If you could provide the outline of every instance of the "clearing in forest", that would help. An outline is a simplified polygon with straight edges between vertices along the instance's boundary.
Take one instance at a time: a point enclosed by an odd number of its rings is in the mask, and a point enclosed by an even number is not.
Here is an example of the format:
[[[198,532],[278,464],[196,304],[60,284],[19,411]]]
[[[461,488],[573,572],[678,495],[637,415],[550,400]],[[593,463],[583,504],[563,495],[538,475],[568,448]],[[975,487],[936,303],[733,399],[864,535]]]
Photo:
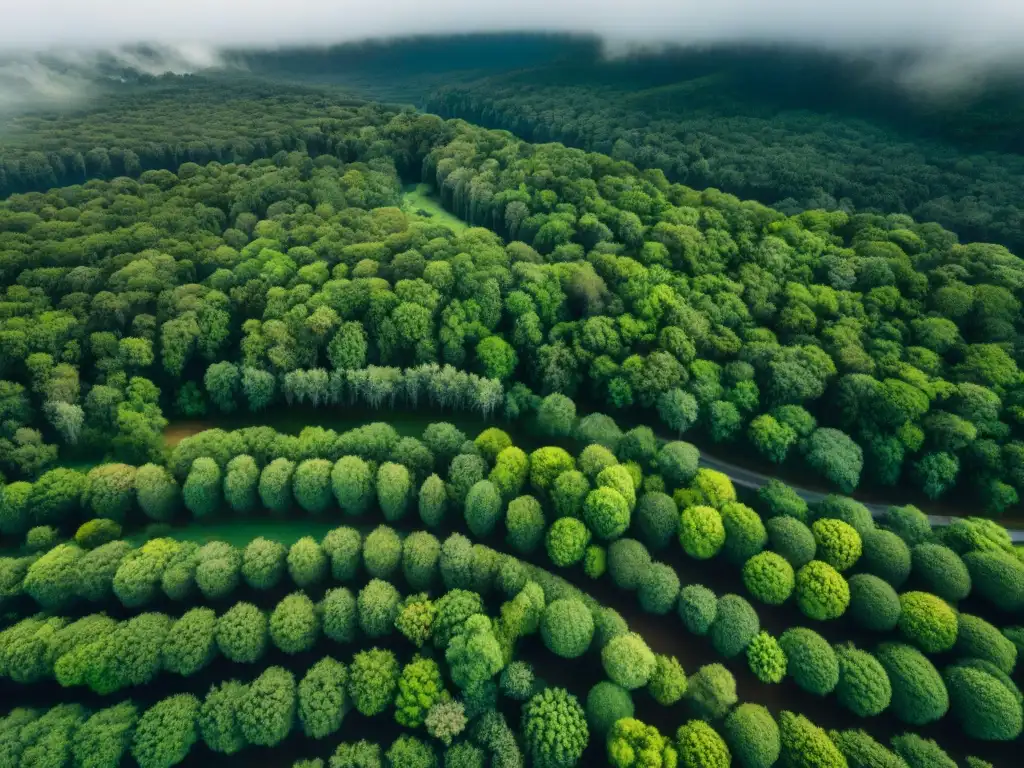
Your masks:
[[[406,185],[403,192],[403,209],[408,213],[446,226],[457,234],[468,228],[466,223],[443,208],[440,202],[433,193],[428,183]]]

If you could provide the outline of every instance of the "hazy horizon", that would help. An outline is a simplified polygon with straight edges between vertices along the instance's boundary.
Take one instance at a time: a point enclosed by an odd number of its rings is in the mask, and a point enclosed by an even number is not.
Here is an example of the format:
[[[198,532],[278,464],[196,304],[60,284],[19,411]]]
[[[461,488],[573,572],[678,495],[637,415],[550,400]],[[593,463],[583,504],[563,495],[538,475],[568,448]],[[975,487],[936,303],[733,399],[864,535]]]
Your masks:
[[[172,5],[154,0],[36,0],[8,17],[0,31],[0,50],[38,51],[58,47],[105,48],[142,43],[212,46],[218,48],[334,43],[420,34],[518,31],[591,33],[612,41],[637,43],[768,42],[808,44],[828,48],[909,46],[967,52],[986,57],[1016,53],[1024,26],[1024,4],[1008,0],[868,0],[838,5],[809,0],[721,0],[712,4],[672,0],[549,0],[512,5],[488,6],[464,0],[434,0],[427,15],[419,0],[377,0],[370,13],[354,14],[350,6],[318,0],[293,0],[284,6],[269,0],[180,0]]]
[[[595,35],[612,54],[643,48],[729,44],[774,44],[861,55],[878,62],[882,74],[910,88],[938,92],[964,90],[992,74],[1024,74],[1024,55],[1018,43],[1024,36],[1024,4],[1007,0],[867,0],[840,6],[809,0],[722,0],[714,4],[660,0],[560,0],[494,7],[457,0],[436,0],[425,14],[422,3],[411,0],[379,0],[369,13],[354,14],[351,8],[322,0],[293,0],[285,6],[265,0],[181,0],[173,5],[152,0],[129,3],[122,0],[41,0],[23,6],[0,27],[0,110],[38,104],[80,101],[92,95],[90,84],[105,63],[152,74],[193,72],[221,64],[227,52],[330,45],[416,36],[515,32]],[[142,57],[133,47],[154,45],[156,56]],[[913,54],[908,57],[889,56],[896,52]]]

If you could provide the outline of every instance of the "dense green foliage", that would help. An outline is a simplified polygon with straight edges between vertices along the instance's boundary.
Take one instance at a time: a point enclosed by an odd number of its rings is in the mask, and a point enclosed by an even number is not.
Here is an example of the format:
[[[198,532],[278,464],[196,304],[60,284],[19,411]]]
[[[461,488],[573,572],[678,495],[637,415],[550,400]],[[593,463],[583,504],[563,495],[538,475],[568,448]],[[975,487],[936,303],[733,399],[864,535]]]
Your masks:
[[[676,605],[677,597],[680,591],[680,581],[675,569],[665,563],[652,563],[640,582],[637,595],[640,606],[646,611],[661,615],[669,613]]]
[[[858,574],[851,577],[849,581],[850,596],[849,615],[858,626],[877,632],[888,632],[896,627],[901,616],[902,606],[898,595],[893,587],[879,577],[869,574]]]
[[[749,602],[737,595],[728,594],[719,598],[714,621],[710,627],[709,636],[714,647],[718,653],[727,658],[739,655],[744,651],[760,629],[758,615]]]
[[[850,600],[850,590],[847,582],[840,573],[827,563],[815,560],[802,567],[796,574],[795,583],[797,602],[804,614],[810,618],[818,620],[826,620],[838,618],[845,612]]]
[[[500,678],[500,689],[502,694],[517,701],[526,701],[534,691],[537,680],[531,665],[524,661],[511,661],[502,671]]]
[[[816,542],[810,528],[798,519],[790,516],[778,516],[770,519],[765,523],[771,550],[782,556],[795,568],[800,568],[812,561],[816,553]]]
[[[238,709],[241,701],[246,694],[247,686],[236,680],[232,680],[211,686],[202,704],[198,724],[199,733],[202,740],[210,750],[227,755],[233,754],[246,747],[246,739],[242,733],[238,719]]]
[[[441,544],[436,537],[429,533],[422,531],[415,531],[402,541],[402,571],[407,584],[414,590],[425,590],[430,588],[434,583],[441,553]]]
[[[484,614],[475,614],[466,618],[448,644],[445,654],[452,681],[463,690],[471,690],[487,683],[501,670],[505,663],[499,643],[490,620]]]
[[[386,579],[392,577],[398,570],[402,562],[403,546],[402,540],[394,528],[386,525],[380,525],[367,535],[362,545],[363,564],[370,576],[377,578]]]
[[[693,506],[683,510],[680,521],[679,540],[686,553],[692,557],[703,560],[713,557],[720,551],[726,540],[726,533],[720,513],[711,506]]]
[[[696,635],[705,635],[713,625],[717,615],[718,599],[714,592],[702,585],[686,585],[680,592],[678,603],[678,613],[687,630]]]
[[[949,755],[944,752],[934,740],[924,738],[912,733],[907,733],[893,738],[892,743],[894,751],[901,756],[910,768],[952,768],[956,768],[956,763]]]
[[[548,688],[530,699],[524,706],[522,712],[522,731],[526,749],[531,764],[541,768],[569,768],[577,764],[589,740],[589,731],[584,710],[575,697],[560,688]]]
[[[959,722],[968,735],[978,739],[1007,741],[1015,739],[1020,735],[1024,724],[1019,693],[1015,696],[998,678],[980,669],[964,665],[955,665],[946,671],[944,676],[949,695],[951,713]]]
[[[734,757],[742,768],[770,768],[777,760],[781,749],[778,725],[767,708],[749,703],[739,705],[728,715],[723,724],[723,734]]]
[[[835,649],[839,664],[839,677],[836,695],[841,704],[861,717],[870,717],[881,713],[888,708],[892,697],[892,688],[887,673],[876,658],[865,651],[856,648],[851,644],[846,646],[839,646]]]
[[[287,737],[293,726],[296,714],[296,683],[293,675],[282,667],[269,667],[250,684],[240,701],[237,716],[239,728],[249,744],[261,746],[275,746]]]
[[[215,613],[212,609],[200,607],[190,610],[177,619],[164,636],[162,651],[162,664],[164,669],[186,677],[196,673],[213,660],[216,648],[215,635],[218,621]]]
[[[107,766],[116,766],[129,749],[135,726],[139,716],[138,707],[127,702],[97,712],[80,725],[75,735],[72,751],[75,762],[83,767],[100,768]]]
[[[288,654],[294,654],[310,650],[316,642],[320,629],[320,622],[316,607],[311,599],[303,593],[295,593],[279,602],[270,616],[269,625],[270,638],[276,647]]]
[[[923,725],[939,719],[948,711],[950,703],[948,693],[939,673],[928,659],[912,647],[894,643],[882,643],[874,654],[890,679],[892,691],[891,712],[904,722],[914,725]]]
[[[903,540],[891,531],[880,529],[873,529],[861,535],[863,551],[859,562],[862,569],[883,579],[896,588],[902,586],[912,571],[912,553]]]
[[[647,689],[656,702],[664,706],[670,706],[680,700],[685,692],[687,684],[687,677],[678,659],[660,654],[656,654],[656,663],[655,668],[648,683]]]
[[[967,597],[971,590],[971,576],[963,560],[951,548],[935,543],[922,543],[913,547],[911,554],[913,574],[916,580],[930,592],[947,601],[956,602]]]
[[[849,768],[906,768],[906,764],[899,755],[889,750],[863,730],[847,730],[842,732],[830,731],[829,736],[846,759]]]
[[[330,657],[325,657],[310,668],[300,682],[298,688],[298,704],[297,715],[305,734],[309,737],[316,739],[324,738],[338,730],[349,707],[346,690],[348,675],[345,665]]]
[[[607,561],[608,571],[614,584],[623,590],[634,590],[638,589],[646,576],[651,563],[650,555],[646,548],[638,541],[634,539],[622,538],[609,545],[607,553]]]
[[[398,684],[397,695],[395,699],[395,719],[401,725],[411,728],[415,728],[424,724],[429,710],[436,704],[450,699],[445,689],[439,666],[435,661],[417,656],[403,668]]]
[[[386,580],[378,579],[372,579],[359,593],[357,597],[358,618],[360,629],[368,636],[372,638],[379,638],[391,633],[398,614],[401,596],[396,587]]]
[[[641,636],[635,633],[626,633],[613,638],[603,647],[601,656],[604,669],[610,680],[628,690],[636,689],[646,685],[656,668],[656,657]]]
[[[863,504],[852,498],[835,494],[829,494],[819,501],[815,503],[810,511],[815,523],[819,520],[838,520],[852,527],[858,534],[862,538],[876,529],[874,517],[868,508]],[[848,533],[844,533],[842,538],[848,538]]]
[[[780,605],[788,599],[795,586],[795,574],[793,568],[787,560],[775,552],[762,552],[751,557],[744,565],[742,574],[745,587],[756,600],[771,605]]]
[[[993,664],[1006,674],[1012,674],[1016,665],[1018,656],[1018,648],[993,625],[987,621],[971,614],[961,613],[958,617],[958,631],[955,649],[960,657],[983,659]]]
[[[629,691],[609,681],[601,681],[591,688],[587,696],[585,711],[588,723],[592,731],[601,736],[605,736],[616,722],[625,718],[632,718],[634,713],[634,703]]]
[[[367,651],[361,651],[355,655],[349,668],[348,693],[352,700],[354,707],[363,715],[372,716],[383,712],[393,701],[397,688],[399,676],[399,669],[397,661],[391,652],[375,648]]]
[[[579,562],[583,557],[591,534],[582,521],[571,517],[564,517],[555,521],[548,530],[545,543],[547,552],[551,562],[557,566],[568,566]]]
[[[846,760],[836,746],[828,737],[825,731],[815,725],[805,717],[786,711],[780,713],[778,722],[780,731],[781,763],[790,768],[843,768],[846,764]]]
[[[641,766],[669,766],[677,764],[678,755],[672,741],[661,734],[656,727],[645,724],[629,715],[615,722],[608,735],[607,742],[607,751],[609,763],[615,768],[641,768]]]
[[[236,662],[251,663],[259,659],[263,654],[268,641],[268,624],[266,615],[251,603],[237,603],[218,620],[216,636],[218,647],[224,656]]]
[[[727,668],[720,664],[710,664],[702,667],[689,679],[685,699],[694,715],[706,720],[716,720],[724,717],[737,701],[736,682],[734,677]]]
[[[367,106],[331,104],[331,120],[312,120],[307,91],[280,96],[269,121],[244,131],[277,130],[277,142],[237,147],[218,139],[184,163],[170,151],[57,147],[31,156],[31,185],[127,172],[130,178],[71,187],[68,192],[16,197],[4,204],[2,243],[11,265],[3,274],[13,312],[4,321],[7,358],[27,361],[22,369],[5,362],[8,420],[0,461],[11,474],[32,478],[51,463],[43,446],[60,443],[103,447],[133,464],[159,457],[163,411],[259,410],[275,403],[322,405],[348,398],[376,406],[401,398],[517,415],[540,406],[542,427],[557,436],[575,433],[572,396],[583,390],[615,407],[637,404],[654,409],[675,429],[694,423],[716,441],[736,440],[749,431],[754,445],[776,459],[788,453],[848,491],[865,475],[888,485],[905,478],[933,497],[962,484],[993,512],[1015,503],[1018,480],[1015,402],[1018,375],[1013,348],[1017,259],[996,245],[960,245],[942,229],[897,216],[811,212],[792,217],[712,191],[700,193],[615,159],[550,145],[530,149],[528,162],[517,139],[459,123]],[[441,436],[432,445],[403,439],[373,458],[384,483],[372,494],[373,477],[331,471],[331,491],[342,509],[358,512],[375,494],[387,516],[404,514],[411,494],[401,469],[418,482],[453,451]],[[258,485],[262,504],[280,512],[294,502],[315,512],[328,503],[323,466],[299,457],[262,470]],[[192,100],[188,112],[241,125],[233,115],[258,88],[225,85],[226,99],[200,78],[189,84],[164,83],[151,102],[163,146],[170,146],[160,112],[177,98]],[[492,225],[508,244],[477,227],[460,233],[398,209],[398,175],[419,167],[447,206],[475,225]],[[694,475],[693,451],[682,447],[637,454],[623,436],[624,460],[656,464],[668,484],[685,486]],[[68,470],[55,470],[33,508],[40,521],[58,521],[77,512],[68,492],[80,481]],[[207,509],[210,471],[190,475],[191,462],[172,466],[189,508]],[[531,484],[542,494],[571,463],[551,449],[530,468]],[[171,492],[153,495],[151,471],[133,479],[140,506],[149,514],[166,515]],[[418,366],[419,383],[437,378],[438,386],[406,387],[402,366]],[[62,153],[91,160],[57,173],[49,164]],[[243,506],[252,480],[233,477],[233,500]],[[993,441],[996,451],[967,452],[974,440]],[[94,225],[90,208],[119,201]],[[131,105],[143,136],[145,98]],[[540,402],[514,388],[521,383],[549,396]],[[463,502],[471,484],[453,487],[453,499]],[[493,379],[430,365],[476,369]],[[517,159],[494,168],[495,159],[518,152]],[[189,217],[170,215],[188,199]],[[88,117],[70,123],[94,129]],[[145,237],[130,233],[143,221]]]
[[[334,737],[351,708],[411,730],[389,744],[342,744],[327,764],[436,768],[445,765],[572,768],[597,734],[614,766],[837,766],[892,757],[853,730],[832,740],[806,717],[744,705],[730,669],[710,663],[688,676],[675,656],[679,625],[655,636],[649,628],[676,620],[722,659],[741,657],[763,684],[790,679],[864,719],[885,713],[917,727],[950,715],[969,739],[1016,740],[1024,722],[1014,673],[1020,633],[1001,624],[1024,604],[1024,566],[1003,528],[974,517],[935,531],[915,508],[891,508],[877,523],[864,503],[830,494],[810,505],[777,480],[756,491],[700,464],[695,446],[579,408],[575,401],[657,418],[673,436],[689,431],[742,456],[743,440],[769,461],[811,471],[849,493],[863,480],[1005,512],[1024,488],[1018,332],[1021,264],[998,246],[960,245],[944,230],[899,216],[814,211],[790,216],[710,190],[699,193],[615,158],[540,145],[406,110],[308,97],[301,89],[258,105],[293,122],[256,119],[239,133],[282,128],[279,139],[189,147],[86,150],[79,168],[74,149],[0,155],[27,188],[49,177],[75,185],[0,202],[0,535],[22,549],[0,559],[0,678],[65,702],[134,688],[133,700],[94,713],[72,702],[0,721],[0,755],[13,765],[117,766],[127,750],[142,768],[181,763],[199,741],[218,755],[279,746],[300,729],[310,740]],[[161,435],[171,411],[189,419],[281,405],[449,409],[509,419],[471,439],[451,422],[433,423],[417,437],[400,424],[372,423],[342,433],[316,425],[285,435],[266,427],[203,431],[167,448]],[[355,517],[320,539],[306,534],[287,547],[267,536],[235,545],[179,526],[183,518]],[[467,227],[402,206],[401,182],[420,174]],[[161,81],[166,106],[196,96],[186,115],[221,114],[199,77],[193,84]],[[680,704],[694,717],[671,737],[634,718],[637,708]],[[545,559],[578,583],[617,587],[615,612],[537,565]],[[532,653],[563,659],[568,689],[548,687]],[[727,592],[741,582],[759,604],[680,580],[704,569]],[[875,655],[842,642],[853,626],[882,635]],[[58,464],[72,451],[116,459],[86,471]],[[510,432],[518,423],[558,445],[515,447]],[[574,695],[572,666],[594,671],[585,709]],[[789,598],[825,634],[786,625]],[[164,674],[172,695],[158,703],[142,691]],[[322,643],[343,644],[344,662],[313,654]],[[636,607],[655,617],[629,627]],[[942,656],[943,675],[920,651]]]
[[[836,654],[825,638],[810,629],[797,627],[788,630],[779,637],[779,644],[787,657],[787,672],[801,688],[815,695],[823,696],[831,692],[838,685],[840,678],[840,664]]]
[[[615,489],[608,487],[599,487],[589,493],[584,501],[583,508],[583,520],[595,535],[604,540],[610,540],[618,538],[628,528],[630,520],[630,510],[626,499]]]
[[[828,518],[823,518],[814,522],[812,526],[812,532],[815,538],[818,558],[841,572],[847,570],[853,566],[860,557],[862,550],[862,542],[859,533],[851,526],[841,520]]]
[[[678,729],[675,738],[680,764],[686,768],[727,768],[731,763],[731,756],[725,741],[710,725],[700,719],[685,724]]]
[[[780,683],[786,675],[788,664],[788,659],[777,639],[766,632],[760,631],[750,642],[746,650],[748,664],[751,671],[761,682],[775,684]]]
[[[726,540],[723,550],[726,557],[735,564],[742,564],[762,551],[768,543],[767,533],[760,517],[753,509],[743,504],[732,502],[724,505],[722,511],[722,520],[726,533]]]
[[[903,637],[927,653],[937,653],[951,649],[956,642],[958,630],[958,618],[953,609],[945,602],[931,594],[920,592],[907,592],[900,596],[901,612],[898,626]]]
[[[508,503],[505,520],[507,532],[507,542],[516,551],[523,554],[528,554],[534,551],[542,541],[546,530],[545,518],[541,504],[536,498],[527,495],[518,497]]]
[[[662,492],[645,493],[639,498],[634,520],[638,535],[651,551],[663,549],[677,538],[680,514],[670,496]]]
[[[919,104],[899,88],[879,87],[880,80],[862,80],[844,70],[844,60],[804,50],[753,47],[711,51],[691,50],[664,57],[589,61],[586,52],[556,63],[543,62],[520,72],[502,72],[466,83],[447,84],[427,93],[426,104],[434,112],[512,131],[533,141],[557,141],[664,171],[669,176],[773,204],[788,211],[820,207],[892,211],[934,220],[963,234],[1021,245],[1011,222],[1018,220],[1020,161],[1009,135],[1017,129],[999,100],[998,118],[983,100],[964,109]]]
[[[548,604],[544,611],[540,625],[541,635],[547,648],[558,656],[565,658],[575,658],[584,654],[590,646],[594,631],[593,619],[589,608],[577,599],[559,599]]]
[[[183,760],[197,739],[196,722],[199,712],[199,702],[194,696],[179,694],[157,703],[142,714],[136,726],[131,749],[131,753],[141,768],[168,768]]]

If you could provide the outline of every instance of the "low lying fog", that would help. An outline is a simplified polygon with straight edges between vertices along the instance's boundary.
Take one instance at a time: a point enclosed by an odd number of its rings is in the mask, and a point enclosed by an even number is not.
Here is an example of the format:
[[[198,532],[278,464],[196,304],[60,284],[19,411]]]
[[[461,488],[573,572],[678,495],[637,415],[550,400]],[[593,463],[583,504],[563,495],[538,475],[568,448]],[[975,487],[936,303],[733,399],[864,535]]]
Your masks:
[[[371,3],[348,0],[175,0],[37,0],[19,5],[16,13],[7,13],[0,31],[0,47],[26,49],[68,46],[104,47],[142,42],[195,43],[222,46],[328,43],[366,38],[414,34],[512,30],[587,31],[613,39],[655,43],[695,41],[762,41],[795,42],[826,46],[919,45],[1008,52],[1019,46],[1024,25],[1024,3],[1013,0],[537,0],[491,4],[476,0],[377,0]]]
[[[794,44],[852,52],[912,49],[923,53],[913,67],[894,74],[914,86],[965,84],[978,74],[1014,68],[1024,60],[1024,1],[1012,0],[543,0],[497,3],[463,0],[287,0],[32,0],[6,15],[0,29],[0,109],[31,100],[53,101],[72,97],[82,86],[81,76],[97,66],[97,51],[132,64],[125,47],[143,43],[163,46],[167,60],[146,62],[142,69],[187,72],[217,63],[220,49],[312,45],[420,34],[513,31],[585,32],[603,37],[612,53],[636,47],[743,42]]]

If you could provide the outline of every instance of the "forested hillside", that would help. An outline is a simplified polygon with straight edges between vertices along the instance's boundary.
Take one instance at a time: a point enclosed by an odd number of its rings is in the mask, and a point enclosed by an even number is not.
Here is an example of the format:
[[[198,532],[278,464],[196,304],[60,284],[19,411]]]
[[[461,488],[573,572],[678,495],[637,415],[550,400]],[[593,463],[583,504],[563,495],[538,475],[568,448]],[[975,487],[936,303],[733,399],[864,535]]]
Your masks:
[[[1015,765],[1024,716],[1015,668],[1024,640],[1024,552],[991,516],[1018,513],[1024,485],[1024,379],[1020,372],[1024,262],[1002,245],[969,241],[905,214],[810,210],[793,215],[713,189],[697,190],[621,159],[313,88],[195,75],[129,83],[88,112],[20,117],[0,144],[5,197],[0,203],[0,693],[0,768],[166,768],[196,766],[291,768],[772,768],[989,768]],[[750,487],[704,465],[697,444],[825,487],[814,497],[776,478]],[[865,505],[847,494],[895,491],[951,505],[961,516],[941,526],[914,505]]]
[[[225,64],[262,76],[298,83],[313,105],[320,94],[307,86],[332,85],[365,99],[413,104],[443,115],[513,132],[529,142],[556,141],[666,172],[669,179],[700,189],[712,187],[777,208],[788,214],[818,208],[911,215],[921,221],[936,221],[966,240],[993,241],[1015,248],[1022,244],[1020,133],[1024,125],[1024,96],[1014,84],[991,83],[980,89],[933,93],[894,86],[882,65],[825,54],[750,48],[679,52],[606,60],[596,38],[551,35],[484,35],[358,43],[319,49],[301,48],[230,53]],[[139,133],[131,123],[134,91],[154,97],[154,78],[143,76],[139,88],[119,87],[103,112],[129,115],[120,127],[63,122],[64,138],[50,133],[55,126],[23,118],[5,130],[7,147],[18,142],[10,133],[51,139],[45,146],[59,156],[45,163],[36,155],[18,171],[0,166],[0,194],[79,180],[102,166],[105,172],[191,160],[259,156],[241,137],[277,135],[286,142],[294,139],[261,116],[225,134],[189,130],[189,105],[173,146],[127,147]],[[267,85],[251,80],[245,97],[272,98]],[[213,99],[205,77],[192,84],[197,100]],[[67,153],[70,146],[99,150],[88,158]],[[236,71],[227,86],[240,96]]]
[[[1010,107],[989,105],[979,116],[939,102],[900,110],[894,105],[915,100],[912,93],[849,85],[834,71],[835,63],[811,58],[801,64],[779,56],[688,56],[679,61],[646,60],[537,67],[437,89],[423,103],[432,112],[514,132],[528,141],[557,141],[664,171],[669,178],[698,188],[715,187],[744,198],[753,198],[789,213],[818,208],[905,213],[923,221],[936,221],[968,240],[990,240],[1018,248],[1021,244],[1024,161],[1004,126],[1021,124]]]
[[[969,485],[993,513],[1014,504],[1021,487],[1019,327],[1022,262],[1001,246],[959,243],[949,231],[905,217],[810,212],[793,217],[716,192],[697,192],[621,161],[556,145],[534,145],[461,123],[369,106],[331,106],[322,96],[281,94],[260,104],[261,121],[247,124],[247,85],[235,99],[203,104],[211,84],[180,82],[196,125],[212,125],[225,138],[170,142],[173,85],[158,94],[152,122],[104,156],[136,154],[148,166],[175,164],[186,157],[231,161],[272,154],[251,166],[185,163],[176,174],[166,170],[9,199],[0,213],[8,310],[4,325],[4,374],[13,388],[6,466],[18,473],[16,427],[41,425],[30,408],[78,438],[60,418],[114,429],[115,415],[84,414],[92,384],[105,384],[110,370],[121,371],[120,399],[131,373],[157,382],[165,404],[190,399],[206,365],[229,366],[236,386],[244,369],[283,375],[321,368],[449,364],[546,393],[560,392],[603,408],[661,408],[681,430],[697,425],[716,444],[748,441],[770,461],[801,461],[849,492],[865,478],[879,485],[912,482],[932,498]],[[438,188],[444,206],[478,228],[456,237],[445,228],[411,221],[394,207],[402,178],[421,176]],[[90,131],[107,141],[101,115],[71,119],[82,143],[68,154],[96,158]],[[364,350],[351,365],[330,354],[355,334]],[[15,173],[43,155],[14,149]],[[38,139],[47,149],[59,146],[63,122]],[[235,124],[245,124],[243,138],[228,138]]]
[[[258,74],[300,82],[333,83],[372,99],[408,102],[437,113],[512,132],[529,141],[557,141],[665,171],[670,179],[701,189],[712,187],[792,213],[817,208],[909,214],[922,221],[936,221],[964,238],[1020,246],[1024,94],[1013,79],[976,80],[961,88],[914,75],[914,57],[860,57],[765,46],[724,46],[623,55],[613,47],[610,60],[594,38],[538,35],[499,35],[412,39],[344,45],[318,50],[249,51],[231,60]]]
[[[300,87],[285,88],[253,80],[166,76],[110,89],[91,109],[73,110],[66,114],[28,114],[13,118],[0,128],[0,194],[6,196],[16,192],[45,190],[55,186],[78,184],[92,178],[136,177],[144,170],[175,169],[183,162],[245,162],[295,148],[306,139],[307,128],[330,118],[329,107],[367,103]]]
[[[601,55],[601,42],[594,37],[547,34],[514,34],[504,33],[402,38],[395,40],[370,40],[321,48],[285,47],[274,50],[241,50],[224,53],[227,62],[257,76],[324,85],[334,85],[360,93],[363,97],[377,101],[421,104],[428,94],[441,86],[474,81],[489,75],[562,62],[597,61]]]

